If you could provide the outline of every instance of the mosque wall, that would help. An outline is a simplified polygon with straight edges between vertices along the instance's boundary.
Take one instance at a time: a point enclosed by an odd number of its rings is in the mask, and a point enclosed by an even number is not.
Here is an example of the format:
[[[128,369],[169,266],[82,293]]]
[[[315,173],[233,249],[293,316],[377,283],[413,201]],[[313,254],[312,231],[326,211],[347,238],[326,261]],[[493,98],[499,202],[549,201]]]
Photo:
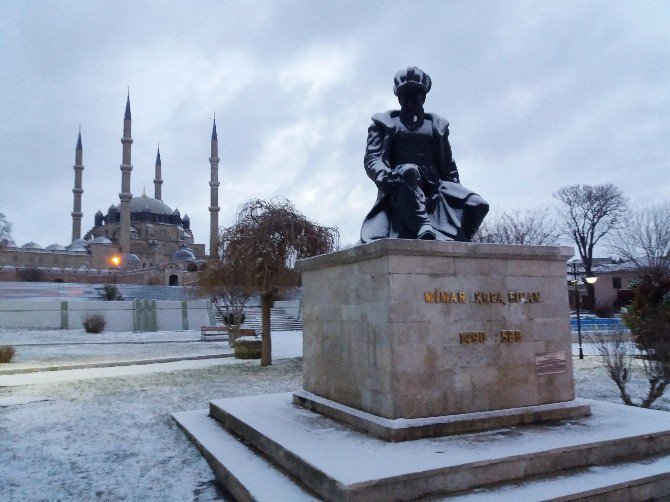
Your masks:
[[[61,251],[33,250],[21,249],[0,249],[0,266],[33,267],[54,267],[79,269],[80,267],[93,268],[92,256],[85,253],[69,253]]]

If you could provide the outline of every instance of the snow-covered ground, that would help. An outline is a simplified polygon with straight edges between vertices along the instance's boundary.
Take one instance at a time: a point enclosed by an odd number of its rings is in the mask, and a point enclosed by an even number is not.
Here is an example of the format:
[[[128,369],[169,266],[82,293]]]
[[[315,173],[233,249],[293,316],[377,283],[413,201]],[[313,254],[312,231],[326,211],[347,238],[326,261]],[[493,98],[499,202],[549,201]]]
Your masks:
[[[40,372],[0,376],[0,500],[225,500],[207,463],[176,426],[170,412],[206,407],[211,398],[294,390],[301,386],[301,332],[275,332],[273,336],[273,366],[262,369],[257,361],[238,361],[231,357],[160,364]],[[0,333],[0,344],[11,344],[17,347],[17,362],[2,366],[39,366],[56,361],[61,364],[78,364],[99,361],[124,361],[167,356],[187,356],[198,352],[214,353],[231,352],[226,342],[199,342],[199,331],[95,335],[95,344],[90,344],[92,336],[81,331],[5,331]]]
[[[9,330],[0,330],[0,345],[13,345],[17,351],[11,363],[0,365],[0,387],[2,383],[2,375],[33,369],[43,369],[73,365],[88,365],[93,366],[100,363],[123,362],[169,358],[181,358],[232,355],[232,350],[227,341],[200,341],[200,330],[180,331],[165,331],[141,333],[126,332],[118,333],[88,334],[82,329],[75,330],[37,330],[31,331]],[[300,331],[280,331],[273,333],[273,356],[279,358],[302,356],[302,340]]]
[[[214,475],[206,462],[171,419],[170,412],[208,407],[210,399],[296,390],[301,387],[301,332],[278,332],[273,334],[274,365],[262,369],[256,361],[238,361],[232,357],[147,365],[0,375],[0,500],[176,500],[227,500],[214,483]],[[88,363],[101,360],[125,361],[147,357],[184,356],[210,351],[229,352],[226,342],[199,342],[199,332],[163,332],[159,333],[95,335],[97,344],[90,344],[91,336],[80,330],[66,331],[0,332],[0,343],[17,345],[17,365],[42,365],[57,361],[64,364]],[[593,357],[588,355],[584,360],[574,359],[577,396],[620,403],[617,390]],[[670,399],[664,396],[656,403],[655,408],[670,410]],[[633,394],[642,395],[644,382],[635,381]]]

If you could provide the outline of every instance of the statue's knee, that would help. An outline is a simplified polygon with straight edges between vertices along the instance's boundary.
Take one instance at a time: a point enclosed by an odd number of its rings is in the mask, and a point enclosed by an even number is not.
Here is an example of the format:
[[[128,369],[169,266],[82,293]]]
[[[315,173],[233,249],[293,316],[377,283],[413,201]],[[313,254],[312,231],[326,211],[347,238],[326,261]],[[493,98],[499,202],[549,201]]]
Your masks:
[[[417,166],[412,164],[404,164],[399,166],[397,170],[399,177],[406,182],[412,183],[416,183],[420,178],[420,174],[419,170]]]
[[[467,198],[466,203],[467,206],[476,207],[480,208],[484,210],[488,211],[489,206],[487,202],[483,198],[476,194],[472,194]]]

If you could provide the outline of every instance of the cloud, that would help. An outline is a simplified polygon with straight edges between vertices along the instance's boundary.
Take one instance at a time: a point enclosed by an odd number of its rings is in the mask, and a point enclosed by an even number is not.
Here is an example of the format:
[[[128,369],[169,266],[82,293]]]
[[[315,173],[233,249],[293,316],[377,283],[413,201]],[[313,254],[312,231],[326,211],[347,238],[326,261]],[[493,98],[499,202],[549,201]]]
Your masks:
[[[209,139],[212,117],[216,111],[220,145],[221,225],[232,224],[237,207],[251,196],[291,198],[306,216],[341,229],[343,242],[356,242],[363,217],[374,202],[376,189],[363,171],[362,158],[371,114],[398,106],[390,88],[395,71],[412,63],[429,72],[434,84],[425,107],[451,121],[450,138],[464,184],[505,210],[552,205],[551,193],[569,183],[618,183],[633,201],[667,199],[670,189],[667,141],[670,131],[670,11],[655,3],[595,2],[540,3],[527,1],[446,3],[266,1],[167,3],[77,1],[64,3],[7,3],[0,21],[0,54],[4,70],[0,75],[0,208],[13,223],[16,242],[66,243],[70,238],[74,149],[80,123],[84,144],[83,228],[90,228],[95,211],[117,203],[120,185],[121,135],[126,86],[130,85],[133,117],[133,193],[151,192],[156,143],[161,143],[164,201],[190,215],[197,242],[209,241]]]

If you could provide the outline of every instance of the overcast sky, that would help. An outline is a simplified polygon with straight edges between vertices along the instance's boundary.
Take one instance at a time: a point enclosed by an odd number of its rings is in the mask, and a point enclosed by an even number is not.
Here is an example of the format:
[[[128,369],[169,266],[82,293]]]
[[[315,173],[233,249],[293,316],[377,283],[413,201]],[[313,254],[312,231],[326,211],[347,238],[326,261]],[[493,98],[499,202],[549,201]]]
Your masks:
[[[80,1],[57,2],[3,0],[0,6],[0,209],[13,224],[13,237],[19,246],[32,240],[42,245],[70,243],[74,154],[80,125],[84,150],[83,233],[93,226],[93,214],[119,202],[123,115],[128,86],[132,110],[132,194],[153,196],[154,161],[158,141],[161,148],[164,202],[190,216],[196,242],[208,243],[210,134],[213,114],[217,117],[220,158],[220,225],[231,225],[239,205],[251,197],[291,199],[302,213],[321,224],[339,226],[344,244],[356,242],[362,220],[376,198],[376,189],[363,171],[363,155],[371,114],[398,107],[391,88],[395,72],[411,64],[420,67],[433,78],[425,108],[450,120],[450,139],[463,184],[491,202],[491,214],[505,210],[555,206],[552,193],[565,184],[618,184],[633,203],[666,200],[670,195],[670,2],[524,1],[403,2],[349,1],[204,2]]]

